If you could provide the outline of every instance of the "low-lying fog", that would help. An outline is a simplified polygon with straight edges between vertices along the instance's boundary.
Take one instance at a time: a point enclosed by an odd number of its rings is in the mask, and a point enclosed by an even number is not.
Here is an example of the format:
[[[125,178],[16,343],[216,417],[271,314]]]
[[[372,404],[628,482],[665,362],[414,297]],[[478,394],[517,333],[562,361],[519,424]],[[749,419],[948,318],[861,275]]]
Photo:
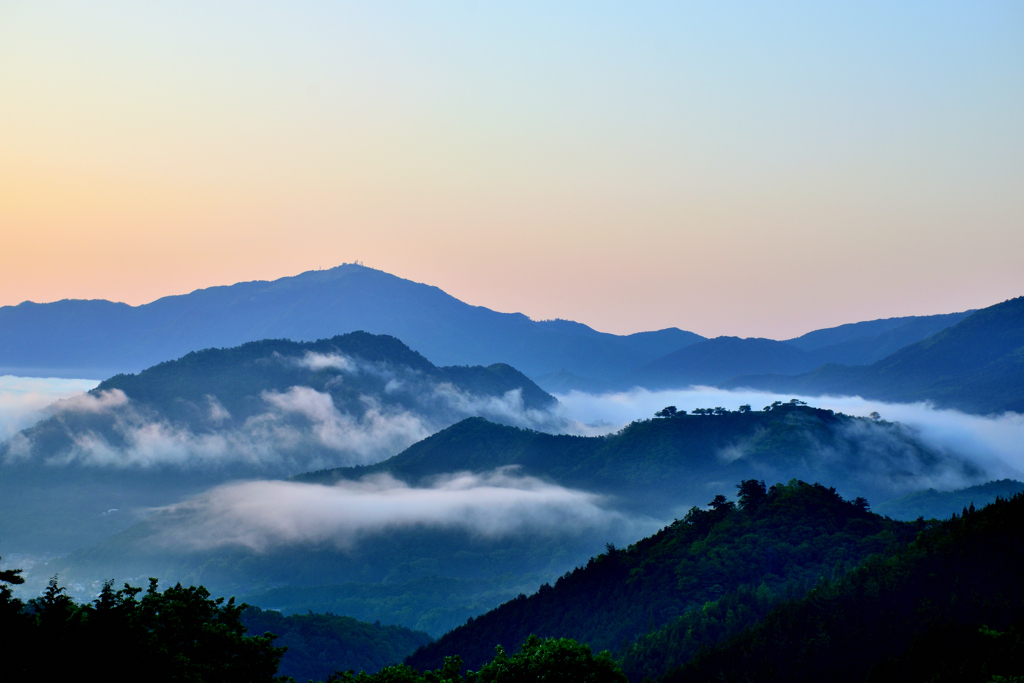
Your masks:
[[[45,408],[58,400],[72,397],[92,389],[100,383],[94,380],[46,378],[31,378],[2,375],[0,379],[0,443],[46,416]]]
[[[329,540],[342,545],[375,530],[413,525],[462,528],[482,535],[499,535],[525,528],[588,527],[623,524],[623,518],[605,507],[601,499],[588,493],[547,484],[508,472],[454,474],[419,489],[388,478],[336,486],[309,485],[278,481],[252,481],[221,485],[176,506],[177,511],[196,511],[185,535],[175,540],[183,544],[229,543],[260,549],[280,543]],[[890,404],[853,397],[797,397],[811,405],[861,417],[877,411],[884,420],[899,422],[917,431],[928,445],[975,462],[994,478],[1021,478],[1024,471],[1024,415],[979,416],[935,408],[927,404]],[[794,396],[751,391],[728,391],[706,387],[693,387],[679,390],[653,391],[642,390],[601,394],[574,392],[558,396],[560,403],[547,422],[546,430],[593,436],[615,432],[633,420],[648,418],[668,404],[687,411],[718,406],[733,410],[746,403],[756,409]],[[0,437],[8,438],[43,415],[47,404],[94,387],[94,381],[0,377]],[[383,423],[372,415],[336,416],[334,406],[315,404],[324,419],[310,419],[309,430],[322,429],[330,422],[330,439],[341,449],[359,450],[369,425],[379,429]],[[537,415],[523,415],[519,422],[512,410],[509,421],[538,429]],[[977,482],[948,481],[947,488]],[[406,440],[398,439],[391,450],[400,451]],[[216,457],[218,451],[209,449],[204,457]],[[922,489],[934,483],[921,480]],[[76,406],[75,399],[63,405]]]

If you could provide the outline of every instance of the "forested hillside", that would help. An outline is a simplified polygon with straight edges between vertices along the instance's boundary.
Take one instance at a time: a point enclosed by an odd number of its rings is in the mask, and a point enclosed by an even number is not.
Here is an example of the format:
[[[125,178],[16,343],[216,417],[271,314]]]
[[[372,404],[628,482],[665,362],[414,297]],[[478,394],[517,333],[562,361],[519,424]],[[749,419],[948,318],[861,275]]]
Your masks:
[[[0,571],[0,638],[5,680],[52,682],[93,678],[120,683],[132,681],[176,682],[223,681],[227,683],[268,683],[282,680],[276,676],[283,650],[275,646],[271,635],[248,635],[241,619],[242,607],[232,599],[212,598],[206,588],[176,585],[160,591],[154,578],[146,589],[127,586],[116,591],[108,582],[93,601],[78,605],[53,578],[43,595],[26,603],[12,597],[9,585],[22,583],[19,570]]]
[[[684,667],[663,678],[666,683],[717,680],[802,681],[918,681],[978,683],[1019,680],[1024,673],[1024,586],[1019,577],[1024,555],[1024,494],[1009,500],[1002,499],[981,510],[972,509],[923,532],[912,544],[892,557],[877,556],[844,577],[818,587],[801,600],[781,606],[744,633],[712,649],[700,653]]]
[[[325,470],[297,476],[296,481],[326,484],[385,472],[415,484],[445,472],[486,470],[515,465],[522,474],[549,478],[561,484],[614,495],[617,505],[661,515],[704,501],[709,492],[709,482],[734,481],[754,477],[782,481],[793,479],[840,482],[843,495],[881,501],[918,489],[918,476],[943,472],[956,480],[985,481],[984,474],[977,465],[925,445],[912,430],[886,421],[852,417],[798,403],[777,403],[762,410],[699,409],[690,414],[677,410],[672,416],[634,422],[617,433],[600,438],[554,435],[497,425],[481,419],[468,419],[423,440],[390,459],[368,466]]]
[[[513,651],[531,634],[547,637],[570,637],[600,649],[610,649],[625,657],[625,671],[633,680],[655,675],[762,618],[780,600],[800,595],[823,577],[836,577],[869,555],[909,541],[923,526],[891,521],[869,512],[865,500],[845,501],[832,489],[797,481],[765,488],[764,483],[749,479],[740,485],[738,506],[718,495],[707,509],[693,508],[683,518],[650,537],[622,549],[613,548],[529,597],[521,596],[469,622],[410,656],[407,663],[416,668],[437,668],[446,656],[459,654],[471,669],[490,659],[495,643]],[[650,636],[634,645],[635,639],[671,622],[672,628],[663,636]]]
[[[362,622],[347,616],[331,614],[316,614],[284,615],[278,612],[261,610],[255,607],[247,607],[241,614],[241,622],[250,634],[274,633],[274,646],[286,648],[278,670],[279,675],[292,677],[297,681],[324,680],[336,671],[351,671],[373,673],[386,666],[400,663],[405,656],[431,640],[427,634],[402,627]]]

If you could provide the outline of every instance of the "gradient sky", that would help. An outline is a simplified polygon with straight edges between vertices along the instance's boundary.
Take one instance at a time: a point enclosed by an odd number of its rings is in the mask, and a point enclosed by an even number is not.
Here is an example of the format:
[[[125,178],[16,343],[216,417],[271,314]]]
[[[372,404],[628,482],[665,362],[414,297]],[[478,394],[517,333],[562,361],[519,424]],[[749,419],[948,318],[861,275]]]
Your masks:
[[[619,333],[677,325],[706,335],[790,337],[812,329],[862,319],[965,310],[1024,294],[1024,3],[680,3],[374,2],[352,3],[62,3],[1,1],[0,6],[0,305],[68,298],[106,298],[136,304],[210,285],[278,277],[353,260],[444,289],[467,302],[542,318],[564,317]]]

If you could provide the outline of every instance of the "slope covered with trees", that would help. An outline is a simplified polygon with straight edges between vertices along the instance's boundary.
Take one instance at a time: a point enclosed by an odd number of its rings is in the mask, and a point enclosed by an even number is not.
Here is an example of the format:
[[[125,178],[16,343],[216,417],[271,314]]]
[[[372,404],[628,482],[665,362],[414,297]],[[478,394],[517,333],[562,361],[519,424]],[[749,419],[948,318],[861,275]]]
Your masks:
[[[625,656],[626,672],[635,679],[662,672],[677,658],[685,658],[754,622],[782,598],[801,594],[823,577],[833,577],[869,555],[908,541],[922,526],[889,520],[869,512],[865,500],[845,501],[832,489],[796,481],[766,489],[762,481],[748,480],[741,483],[738,506],[719,495],[707,509],[692,508],[686,516],[652,536],[623,549],[613,548],[529,597],[519,597],[469,622],[413,654],[406,662],[417,668],[437,668],[447,656],[459,654],[471,668],[487,660],[495,643],[514,650],[531,634],[547,637],[570,637],[600,649],[612,649]],[[721,621],[708,619],[708,604],[722,604],[729,617]],[[634,646],[635,639],[669,623],[677,625],[662,637],[649,637]]]
[[[223,598],[213,599],[205,588],[174,586],[160,592],[153,578],[147,590],[127,586],[117,591],[108,583],[92,603],[77,604],[54,579],[42,596],[25,603],[12,597],[8,585],[22,582],[18,571],[0,571],[0,640],[3,644],[3,669],[6,680],[55,682],[97,677],[110,681],[216,681],[247,683],[278,681],[277,670],[283,652],[269,635],[248,636],[241,618],[243,607]]]
[[[760,411],[744,406],[739,412],[712,408],[673,412],[672,417],[635,421],[617,433],[602,437],[555,435],[498,425],[481,419],[467,419],[411,446],[402,453],[374,465],[318,471],[294,477],[297,482],[328,483],[385,472],[414,484],[446,472],[487,470],[515,465],[521,473],[615,496],[616,505],[653,514],[682,513],[687,507],[706,499],[708,482],[735,481],[754,477],[780,481],[794,479],[842,482],[842,494],[884,501],[917,488],[918,475],[944,472],[962,480],[984,481],[982,471],[972,463],[928,447],[912,431],[894,423],[849,416],[800,404],[779,402]]]
[[[241,613],[241,621],[248,631],[255,634],[274,633],[274,646],[286,648],[279,667],[279,674],[299,681],[324,680],[336,671],[354,670],[374,673],[386,666],[400,663],[408,654],[431,640],[427,634],[402,627],[362,622],[347,616],[324,614],[283,615],[278,612],[261,610],[255,607],[248,607]]]
[[[921,533],[908,547],[889,557],[875,556],[839,580],[820,585],[802,599],[781,606],[751,628],[716,647],[700,653],[686,665],[662,678],[667,683],[716,680],[803,681],[919,681],[983,683],[1018,680],[1024,673],[1024,584],[1019,577],[1024,555],[1024,494],[1009,500],[1001,499],[981,510],[971,509]]]

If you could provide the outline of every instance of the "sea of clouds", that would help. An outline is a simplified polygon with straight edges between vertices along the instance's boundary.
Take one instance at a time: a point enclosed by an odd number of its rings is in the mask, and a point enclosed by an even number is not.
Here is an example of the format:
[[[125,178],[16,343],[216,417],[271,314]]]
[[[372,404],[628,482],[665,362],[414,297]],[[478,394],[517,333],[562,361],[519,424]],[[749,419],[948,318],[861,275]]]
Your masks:
[[[528,530],[566,530],[634,524],[638,537],[658,526],[651,520],[628,520],[609,508],[599,496],[526,477],[508,469],[483,473],[451,473],[419,487],[385,476],[331,485],[265,480],[226,483],[157,513],[189,520],[186,524],[165,526],[163,540],[186,547],[239,546],[261,551],[284,544],[329,542],[344,548],[370,533],[418,525],[460,529],[489,538]],[[988,478],[1024,478],[1024,415],[976,416],[923,404],[891,404],[854,397],[811,397],[699,387],[661,391],[636,390],[601,394],[574,392],[558,396],[559,406],[543,415],[525,408],[517,391],[503,397],[475,397],[439,384],[429,400],[447,401],[458,415],[482,415],[544,431],[585,435],[611,434],[634,420],[645,419],[669,404],[685,410],[720,406],[733,410],[746,403],[756,408],[797,397],[812,405],[862,417],[877,411],[885,421],[898,422],[941,453],[976,464]],[[83,444],[77,456],[96,466],[187,464],[198,460],[215,461],[244,454],[254,462],[279,462],[284,446],[301,453],[301,444],[315,442],[344,454],[330,463],[318,457],[289,464],[300,471],[325,465],[373,462],[389,456],[441,428],[410,411],[390,412],[368,396],[359,416],[340,412],[328,394],[306,387],[264,394],[267,411],[241,428],[199,436],[138,415],[125,422],[130,447],[117,449],[103,443]],[[6,378],[0,383],[0,424],[7,435],[54,411],[117,412],[131,416],[129,398],[113,392],[96,396],[77,393],[96,384],[90,381]],[[950,468],[946,474],[922,473],[917,486],[949,489],[974,484]],[[306,358],[304,362],[343,364],[347,359]],[[211,399],[211,420],[224,409]],[[882,438],[882,430],[870,430],[862,438]],[[733,457],[743,457],[741,443]],[[61,400],[47,409],[47,402]]]
[[[519,388],[499,396],[472,394],[448,382],[439,382],[412,370],[335,354],[306,353],[303,357],[277,359],[315,372],[330,368],[338,373],[330,382],[343,382],[354,375],[369,374],[384,382],[383,393],[363,395],[357,410],[338,408],[329,392],[299,385],[283,391],[263,391],[259,398],[265,409],[238,424],[215,396],[207,396],[202,409],[208,414],[203,430],[176,423],[137,404],[117,388],[93,394],[72,392],[92,388],[96,383],[69,384],[67,380],[25,379],[21,381],[35,391],[10,391],[0,394],[0,422],[10,426],[1,440],[0,459],[7,463],[24,462],[38,456],[32,436],[15,432],[48,415],[77,426],[66,431],[72,445],[58,453],[41,454],[49,465],[74,464],[99,467],[150,468],[157,466],[192,468],[243,467],[270,477],[326,468],[376,463],[396,453],[465,417],[478,416],[516,426],[553,432],[566,431],[567,421],[555,413],[526,406]],[[93,427],[83,426],[81,416],[107,417]],[[401,403],[388,399],[402,397]]]

